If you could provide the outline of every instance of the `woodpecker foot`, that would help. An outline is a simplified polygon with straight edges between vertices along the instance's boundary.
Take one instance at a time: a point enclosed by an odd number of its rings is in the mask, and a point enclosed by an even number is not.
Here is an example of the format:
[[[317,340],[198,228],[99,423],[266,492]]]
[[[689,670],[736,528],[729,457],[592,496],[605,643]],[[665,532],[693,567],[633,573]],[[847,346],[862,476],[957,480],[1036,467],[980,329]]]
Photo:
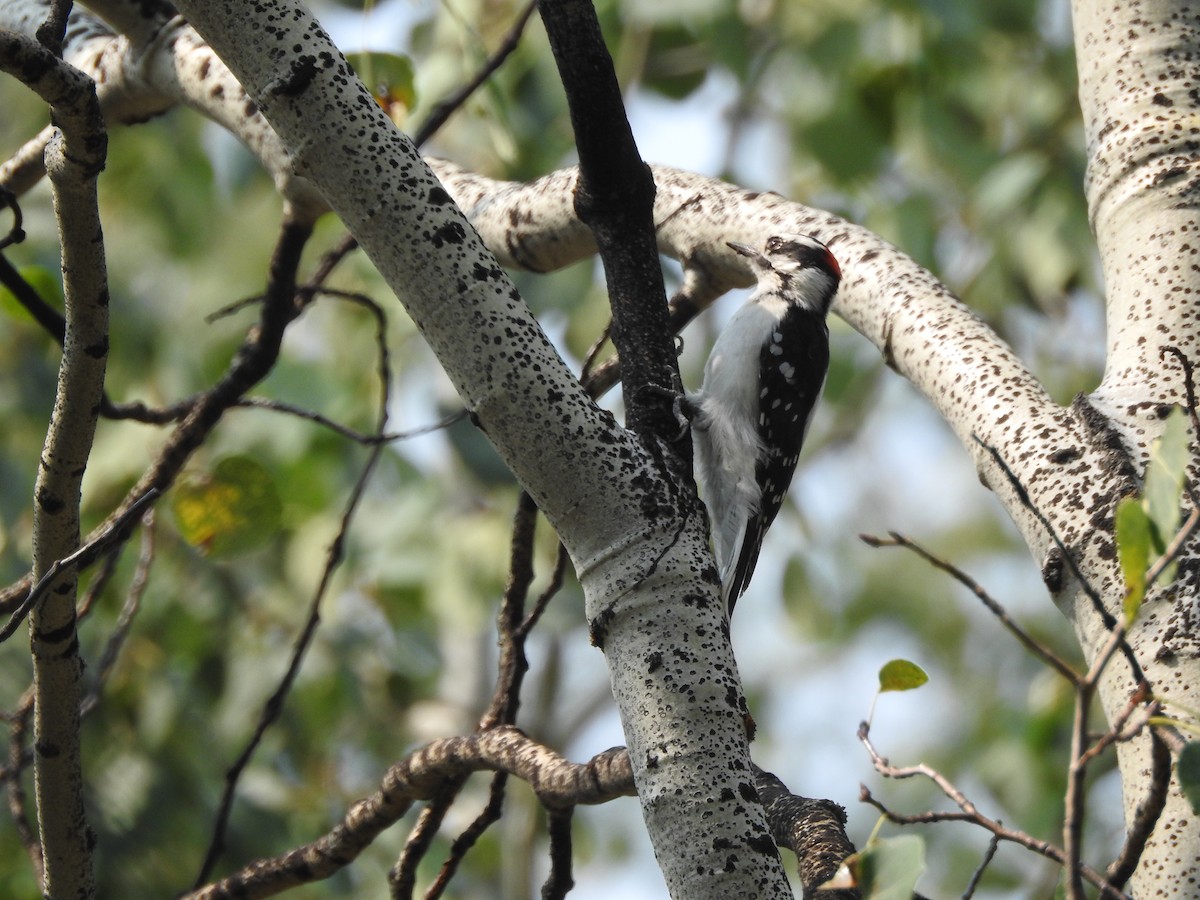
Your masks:
[[[693,425],[693,421],[698,412],[698,408],[683,390],[681,385],[677,384],[675,389],[666,388],[656,384],[646,384],[641,390],[658,398],[671,400],[672,413],[676,421],[680,426],[680,430],[672,440],[672,443],[677,443],[687,435]]]

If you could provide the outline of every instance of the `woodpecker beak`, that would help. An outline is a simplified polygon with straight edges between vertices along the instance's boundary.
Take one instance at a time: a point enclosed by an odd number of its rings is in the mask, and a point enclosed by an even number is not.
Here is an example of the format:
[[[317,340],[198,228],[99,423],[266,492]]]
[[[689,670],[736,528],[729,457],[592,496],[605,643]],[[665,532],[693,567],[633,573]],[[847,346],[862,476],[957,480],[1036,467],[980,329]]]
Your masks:
[[[748,245],[735,242],[727,242],[727,246],[734,250],[734,251],[750,260],[754,269],[769,268],[769,263],[766,257],[758,250]]]

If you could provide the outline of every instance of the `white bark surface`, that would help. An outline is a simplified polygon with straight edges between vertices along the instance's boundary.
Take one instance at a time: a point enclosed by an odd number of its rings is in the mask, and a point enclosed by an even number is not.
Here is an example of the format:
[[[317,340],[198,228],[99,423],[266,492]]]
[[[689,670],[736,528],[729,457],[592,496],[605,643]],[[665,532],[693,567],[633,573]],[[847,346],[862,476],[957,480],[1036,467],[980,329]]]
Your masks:
[[[1163,351],[1174,346],[1196,366],[1200,323],[1200,232],[1196,215],[1200,169],[1196,153],[1200,145],[1200,93],[1200,10],[1194,2],[1074,2],[1073,6],[1080,85],[1089,159],[1086,192],[1091,222],[1101,254],[1105,282],[1108,340],[1104,380],[1090,398],[1121,440],[1122,449],[1139,477],[1169,406],[1188,402],[1184,367]],[[1197,540],[1191,541],[1175,582],[1152,594],[1130,638],[1156,694],[1167,701],[1170,714],[1186,717],[1200,706]],[[1167,806],[1133,885],[1138,896],[1194,896],[1200,876],[1200,823],[1173,783]],[[1123,748],[1120,759],[1127,819],[1133,814],[1148,767],[1145,740]],[[1119,704],[1126,687],[1115,668],[1104,698],[1110,710]],[[1190,471],[1193,484],[1198,473],[1195,452]],[[1109,581],[1105,597],[1117,594]]]

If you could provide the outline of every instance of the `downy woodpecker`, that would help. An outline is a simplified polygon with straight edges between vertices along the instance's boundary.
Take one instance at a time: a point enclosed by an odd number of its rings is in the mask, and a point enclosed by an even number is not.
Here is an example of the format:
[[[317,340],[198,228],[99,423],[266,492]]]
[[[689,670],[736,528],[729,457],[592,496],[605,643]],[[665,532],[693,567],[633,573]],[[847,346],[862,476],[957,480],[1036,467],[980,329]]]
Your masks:
[[[827,247],[812,237],[794,234],[770,236],[762,253],[745,244],[727,244],[747,259],[758,280],[756,291],[722,331],[707,362],[701,391],[690,396],[697,480],[709,514],[724,597],[730,612],[751,578],[766,531],[778,512],[793,475],[804,437],[826,377],[829,355],[826,316],[841,279],[840,267]]]

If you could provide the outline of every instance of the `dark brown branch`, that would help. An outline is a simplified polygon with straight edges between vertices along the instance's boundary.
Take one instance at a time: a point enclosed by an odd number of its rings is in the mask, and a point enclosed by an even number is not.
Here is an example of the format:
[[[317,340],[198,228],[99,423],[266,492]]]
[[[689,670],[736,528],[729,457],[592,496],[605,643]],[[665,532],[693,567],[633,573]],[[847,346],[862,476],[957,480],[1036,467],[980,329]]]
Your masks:
[[[44,594],[60,573],[84,560],[94,560],[98,555],[111,546],[126,541],[131,532],[133,523],[158,496],[158,490],[152,489],[132,503],[107,529],[66,557],[53,563],[13,612],[9,620],[0,631],[0,643],[11,637],[28,613]]]
[[[11,245],[23,242],[25,238],[25,233],[23,229],[23,218],[16,194],[0,184],[0,207],[11,210],[13,217],[13,223],[8,232],[0,238],[0,251]]]
[[[50,8],[46,19],[38,28],[35,35],[38,41],[57,57],[61,59],[67,21],[73,5],[72,0],[52,0],[49,4]]]
[[[529,666],[524,650],[526,632],[521,627],[525,617],[525,602],[534,577],[533,556],[538,511],[536,505],[527,493],[523,491],[519,495],[517,509],[514,518],[510,550],[509,574],[497,620],[500,649],[497,680],[489,707],[480,720],[478,728],[483,731],[501,724],[515,724],[521,687]]]
[[[56,342],[61,347],[65,339],[66,321],[62,314],[43,300],[40,295],[6,258],[0,255],[0,284],[9,290],[17,301],[44,331],[48,333]]]
[[[61,348],[64,344],[66,333],[66,320],[59,311],[44,301],[35,289],[4,257],[0,255],[0,284],[9,290],[18,302],[34,320]],[[165,424],[183,419],[197,402],[197,397],[187,398],[168,407],[153,408],[139,402],[127,403],[114,403],[105,392],[102,396],[100,414],[108,419],[128,419],[153,424]]]
[[[575,807],[571,806],[563,809],[549,809],[548,814],[548,823],[550,859],[550,871],[541,891],[541,900],[563,900],[574,886],[572,871],[572,841],[571,824]]]
[[[706,274],[693,267],[685,272],[684,283],[672,297],[668,305],[668,330],[673,335],[677,335],[701,312],[725,291],[716,287]],[[588,362],[584,365],[583,383],[593,397],[599,398],[621,379],[620,359],[616,357],[607,360],[593,369],[594,359],[609,337],[610,325],[588,354]]]
[[[970,900],[974,895],[987,868],[993,859],[998,849],[1000,842],[999,836],[993,834],[989,841],[988,846],[980,862],[973,873],[966,889],[963,894],[962,900]]]
[[[844,860],[856,851],[845,831],[846,814],[844,808],[830,800],[812,799],[792,794],[777,776],[755,767],[756,787],[777,845],[791,850],[797,858],[797,866],[805,897],[826,900],[857,900],[861,893],[855,889],[817,890],[833,877]]]
[[[539,8],[566,94],[581,165],[574,201],[578,216],[593,232],[605,270],[613,316],[613,339],[621,361],[627,424],[634,432],[677,444],[677,450],[690,472],[690,437],[685,433],[683,439],[672,411],[671,394],[680,391],[677,362],[667,320],[665,294],[653,219],[654,181],[635,144],[612,63],[591,0],[540,0]]]
[[[1113,886],[1122,889],[1136,869],[1146,845],[1165,807],[1171,778],[1172,758],[1167,744],[1156,729],[1150,729],[1152,767],[1150,782],[1146,796],[1136,809],[1133,821],[1128,829],[1124,845],[1118,857],[1109,867],[1106,874],[1109,881]]]

